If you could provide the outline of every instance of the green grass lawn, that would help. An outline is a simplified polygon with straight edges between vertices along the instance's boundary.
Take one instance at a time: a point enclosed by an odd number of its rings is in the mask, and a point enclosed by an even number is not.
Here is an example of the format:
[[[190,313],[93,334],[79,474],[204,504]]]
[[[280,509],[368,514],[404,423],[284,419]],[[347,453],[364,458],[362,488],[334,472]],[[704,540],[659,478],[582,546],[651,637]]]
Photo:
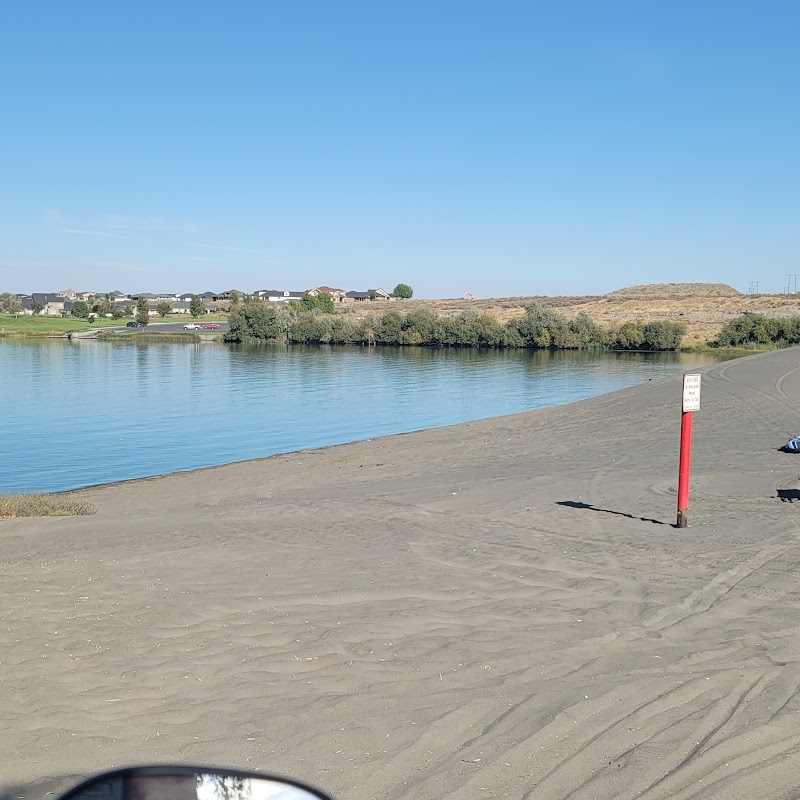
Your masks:
[[[39,335],[56,334],[71,331],[81,332],[89,329],[124,325],[132,318],[125,318],[117,320],[109,319],[97,320],[90,326],[87,320],[73,317],[19,316],[0,314],[0,334],[23,334]]]

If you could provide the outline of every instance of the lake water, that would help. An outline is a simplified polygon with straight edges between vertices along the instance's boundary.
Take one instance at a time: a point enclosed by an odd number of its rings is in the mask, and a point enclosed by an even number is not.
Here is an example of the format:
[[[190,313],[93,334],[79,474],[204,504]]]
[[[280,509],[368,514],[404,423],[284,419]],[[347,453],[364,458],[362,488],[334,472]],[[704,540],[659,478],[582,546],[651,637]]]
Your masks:
[[[56,491],[323,446],[529,410],[574,401],[715,361],[714,356],[675,354],[446,350],[416,348],[242,347],[202,344],[157,344],[0,340],[0,491]]]

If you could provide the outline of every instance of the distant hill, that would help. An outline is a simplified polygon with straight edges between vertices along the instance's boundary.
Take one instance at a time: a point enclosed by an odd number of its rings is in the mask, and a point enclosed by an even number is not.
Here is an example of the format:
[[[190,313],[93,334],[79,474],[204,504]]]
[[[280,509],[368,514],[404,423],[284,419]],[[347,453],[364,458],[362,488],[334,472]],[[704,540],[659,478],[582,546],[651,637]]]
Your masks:
[[[716,283],[661,283],[635,286],[625,288],[609,293],[604,297],[618,299],[622,298],[643,300],[675,298],[710,298],[739,297],[743,295],[729,285]]]

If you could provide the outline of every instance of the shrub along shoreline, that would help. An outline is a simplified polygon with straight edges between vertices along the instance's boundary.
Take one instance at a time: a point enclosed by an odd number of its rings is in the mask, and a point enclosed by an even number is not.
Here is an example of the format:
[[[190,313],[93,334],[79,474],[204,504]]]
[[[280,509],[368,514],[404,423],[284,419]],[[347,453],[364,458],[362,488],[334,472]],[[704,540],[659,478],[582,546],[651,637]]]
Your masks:
[[[254,343],[280,340],[292,343],[494,348],[580,349],[599,348],[631,350],[671,351],[679,348],[686,331],[684,323],[671,321],[627,322],[615,329],[601,328],[584,312],[570,319],[539,304],[528,305],[523,316],[503,323],[491,315],[468,309],[455,316],[439,316],[431,309],[416,309],[407,313],[392,309],[380,315],[329,314],[320,310],[276,309],[260,300],[249,300],[232,306],[229,318],[230,331],[223,336],[226,343]]]

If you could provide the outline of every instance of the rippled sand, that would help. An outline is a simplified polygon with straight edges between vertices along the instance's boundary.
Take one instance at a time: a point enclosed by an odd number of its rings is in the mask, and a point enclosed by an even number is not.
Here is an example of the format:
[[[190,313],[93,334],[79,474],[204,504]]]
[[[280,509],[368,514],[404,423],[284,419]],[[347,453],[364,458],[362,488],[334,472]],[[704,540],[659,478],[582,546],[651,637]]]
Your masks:
[[[99,509],[96,517],[0,521],[0,698],[4,797],[37,797],[97,769],[144,761],[205,761],[295,774],[327,788],[340,798],[573,798],[788,798],[800,795],[800,504],[800,458],[776,451],[790,435],[800,433],[800,357],[794,349],[718,365],[705,370],[702,411],[696,414],[690,529],[674,529],[680,381],[672,378],[556,409],[101,488],[85,493]]]

